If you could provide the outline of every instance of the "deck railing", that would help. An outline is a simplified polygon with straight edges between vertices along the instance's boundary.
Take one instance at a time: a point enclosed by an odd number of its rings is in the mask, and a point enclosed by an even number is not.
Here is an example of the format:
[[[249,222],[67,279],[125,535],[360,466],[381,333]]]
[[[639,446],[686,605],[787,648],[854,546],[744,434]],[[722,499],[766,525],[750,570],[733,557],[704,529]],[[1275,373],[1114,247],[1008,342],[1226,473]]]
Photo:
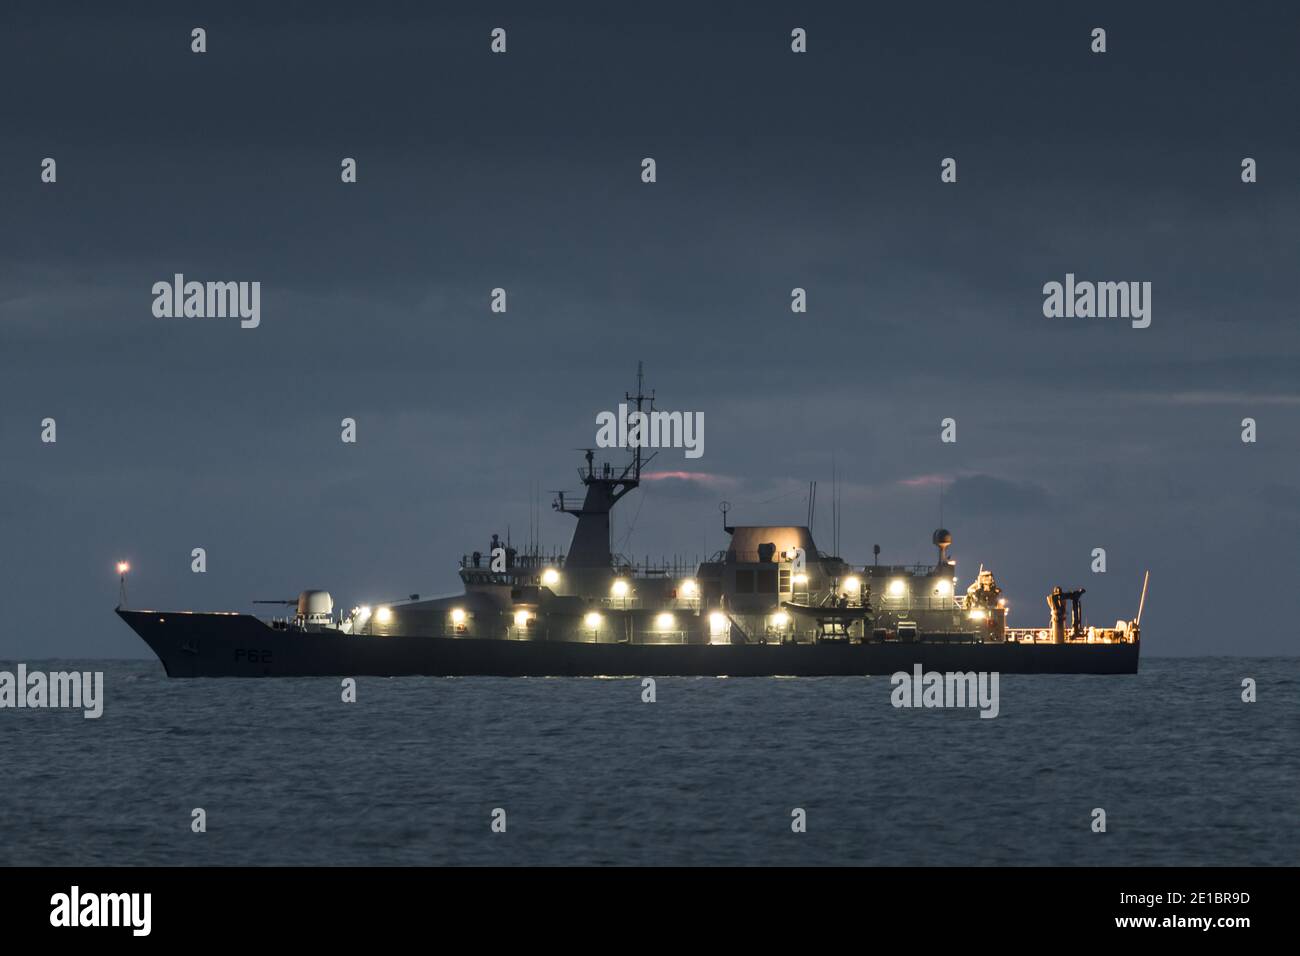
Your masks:
[[[1132,632],[1105,628],[1094,628],[1086,628],[1083,635],[1076,637],[1067,631],[1065,635],[1065,644],[1111,644],[1135,642]],[[1045,644],[1054,643],[1050,628],[1006,628],[1005,633],[1007,642]]]

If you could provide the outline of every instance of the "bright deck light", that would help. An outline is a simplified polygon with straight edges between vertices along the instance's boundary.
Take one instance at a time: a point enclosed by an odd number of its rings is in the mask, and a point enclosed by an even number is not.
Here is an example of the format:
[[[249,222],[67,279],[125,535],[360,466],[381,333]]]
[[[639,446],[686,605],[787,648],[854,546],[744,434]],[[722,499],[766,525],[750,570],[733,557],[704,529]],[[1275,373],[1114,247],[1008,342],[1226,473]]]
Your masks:
[[[523,609],[515,611],[514,618],[515,627],[523,628],[527,626],[531,617],[530,612]]]
[[[772,615],[771,620],[772,625],[779,629],[784,629],[789,623],[789,616],[783,611],[779,611]]]
[[[541,581],[544,586],[553,587],[558,584],[560,576],[558,571],[554,568],[547,567],[543,572],[541,576]]]
[[[719,636],[725,634],[728,629],[728,620],[727,615],[716,611],[709,614],[708,620],[710,628],[710,632],[712,636]]]
[[[951,591],[951,583],[945,579],[941,579],[937,584],[935,590],[941,596],[947,596]]]
[[[376,620],[381,624],[386,624],[390,622],[392,618],[392,613],[390,608],[386,607],[380,607],[375,613]]]
[[[459,626],[465,623],[466,617],[466,612],[461,608],[454,608],[451,612],[451,619],[453,624]]]
[[[119,575],[128,573],[130,569],[129,563],[125,561],[119,561],[116,566]]]
[[[584,618],[584,623],[587,628],[594,630],[600,627],[603,619],[599,613],[595,612],[588,612]]]
[[[844,580],[844,586],[847,593],[856,594],[860,590],[861,584],[860,579],[855,576],[851,576]]]
[[[983,620],[985,616],[984,610],[980,609],[975,609],[969,612],[970,619],[975,620]]]
[[[682,581],[680,588],[682,596],[688,599],[692,599],[698,595],[698,587],[697,582],[693,579],[686,579]]]
[[[657,615],[655,621],[656,627],[662,630],[671,629],[674,625],[674,616],[670,613],[665,612]]]
[[[904,595],[906,588],[905,582],[901,579],[894,579],[889,586],[889,593],[891,597],[899,598]]]
[[[793,580],[794,584],[801,587],[806,586],[808,582],[808,575],[803,573],[794,574]]]
[[[611,587],[611,592],[613,597],[621,599],[626,597],[629,591],[629,586],[627,581],[621,578],[615,580]]]

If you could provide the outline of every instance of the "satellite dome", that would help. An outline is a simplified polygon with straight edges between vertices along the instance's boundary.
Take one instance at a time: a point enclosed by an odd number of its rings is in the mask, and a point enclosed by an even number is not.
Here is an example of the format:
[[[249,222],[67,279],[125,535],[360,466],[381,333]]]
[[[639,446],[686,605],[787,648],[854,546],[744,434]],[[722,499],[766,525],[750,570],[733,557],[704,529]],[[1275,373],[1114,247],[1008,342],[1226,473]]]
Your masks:
[[[948,530],[941,528],[934,531],[932,538],[934,545],[938,547],[946,547],[951,545],[952,541],[952,535]]]

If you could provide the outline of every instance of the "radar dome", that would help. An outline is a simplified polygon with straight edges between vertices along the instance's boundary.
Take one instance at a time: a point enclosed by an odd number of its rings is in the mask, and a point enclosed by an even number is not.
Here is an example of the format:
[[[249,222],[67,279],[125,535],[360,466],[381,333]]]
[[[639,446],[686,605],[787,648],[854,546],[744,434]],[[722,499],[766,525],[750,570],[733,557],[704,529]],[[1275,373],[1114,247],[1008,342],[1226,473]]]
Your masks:
[[[321,616],[328,617],[332,614],[333,608],[332,596],[328,591],[320,590],[304,590],[299,596],[297,608],[298,615],[308,619]]]

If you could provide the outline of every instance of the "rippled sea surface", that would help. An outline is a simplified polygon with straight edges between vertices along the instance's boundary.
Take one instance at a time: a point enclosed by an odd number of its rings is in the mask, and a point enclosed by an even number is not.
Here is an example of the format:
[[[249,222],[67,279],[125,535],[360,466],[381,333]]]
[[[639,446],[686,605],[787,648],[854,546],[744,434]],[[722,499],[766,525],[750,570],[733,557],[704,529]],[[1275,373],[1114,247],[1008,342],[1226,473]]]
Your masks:
[[[79,711],[0,709],[0,864],[627,864],[956,864],[1300,864],[1300,659],[1145,659],[1137,677],[1001,676],[999,717],[980,720],[975,710],[910,710],[891,707],[889,678],[759,679],[659,679],[655,703],[643,703],[640,681],[589,679],[359,679],[356,703],[342,703],[339,680],[168,680],[157,663],[142,661],[27,661],[29,670],[103,670],[106,702],[102,719],[86,720]],[[206,810],[207,833],[191,832],[192,809]],[[791,832],[792,809],[806,810],[807,833]],[[1256,679],[1258,702],[1242,703],[1241,682]],[[1106,811],[1107,833],[1093,833],[1092,810]],[[490,830],[494,808],[505,809],[506,832]]]

